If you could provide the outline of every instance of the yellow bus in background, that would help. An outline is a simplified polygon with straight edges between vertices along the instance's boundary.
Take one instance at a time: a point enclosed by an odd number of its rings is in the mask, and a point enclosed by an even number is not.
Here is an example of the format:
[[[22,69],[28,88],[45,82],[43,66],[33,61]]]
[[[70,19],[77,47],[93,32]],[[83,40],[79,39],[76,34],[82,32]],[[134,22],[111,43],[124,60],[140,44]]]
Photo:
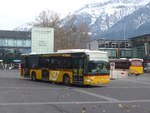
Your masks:
[[[129,73],[132,74],[139,75],[144,73],[143,59],[135,58],[131,58],[133,59],[129,59],[130,63],[130,64],[129,71],[130,69]]]
[[[54,82],[67,84],[90,85],[108,84],[110,81],[109,71],[108,66],[109,62],[108,61],[108,57],[107,52],[98,51],[94,51],[82,49],[77,49],[72,50],[62,50],[54,53],[42,54],[32,54],[22,55],[23,59],[22,61],[20,73],[21,77],[30,78],[28,79],[37,80],[49,81]]]
[[[118,59],[111,59],[109,60],[110,64],[114,63],[114,70],[120,70],[121,73],[127,73],[129,75],[139,75],[144,73],[143,59],[135,58],[129,59],[125,58],[122,58]]]

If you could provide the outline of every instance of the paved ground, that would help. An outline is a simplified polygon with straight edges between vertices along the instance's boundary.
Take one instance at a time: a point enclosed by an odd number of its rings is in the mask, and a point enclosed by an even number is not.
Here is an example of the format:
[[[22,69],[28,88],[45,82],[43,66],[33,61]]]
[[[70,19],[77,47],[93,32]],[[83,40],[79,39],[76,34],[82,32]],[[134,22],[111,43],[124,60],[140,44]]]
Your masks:
[[[132,76],[126,79],[114,80],[108,85],[100,86],[86,87],[68,86],[64,86],[60,84],[52,84],[48,82],[36,82],[21,78],[19,75],[18,71],[14,70],[6,71],[1,70],[0,73],[0,113],[150,113],[150,74],[144,74],[138,77]]]

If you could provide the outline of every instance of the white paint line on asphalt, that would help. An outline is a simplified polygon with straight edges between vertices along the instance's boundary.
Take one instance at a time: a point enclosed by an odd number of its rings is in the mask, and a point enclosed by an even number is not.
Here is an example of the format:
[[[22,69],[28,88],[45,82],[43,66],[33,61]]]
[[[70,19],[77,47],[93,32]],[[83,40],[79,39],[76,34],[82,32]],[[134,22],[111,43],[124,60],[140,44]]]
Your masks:
[[[120,101],[117,99],[113,98],[101,95],[93,93],[86,91],[78,89],[73,89],[74,91],[86,94],[92,96],[97,97],[101,99],[104,99],[108,101]]]
[[[148,82],[143,81],[131,80],[127,79],[129,80],[125,79],[125,81],[128,81],[137,83],[146,85],[150,85],[150,83]]]
[[[39,89],[69,89],[66,87],[58,87],[60,88],[54,87],[0,87],[0,89],[20,89],[18,90],[23,89],[36,89],[34,90]]]
[[[0,87],[0,89],[36,89],[34,90],[39,89],[71,89],[68,87]],[[119,86],[121,87],[117,86],[118,87],[112,86],[108,86],[110,87],[104,87],[108,89],[108,88],[112,89],[110,88],[117,88],[115,89],[120,88],[118,89],[123,88],[123,89],[130,88],[130,89],[133,88],[138,88],[136,89],[141,88],[148,88],[149,90],[150,87],[148,86],[138,86],[134,87],[136,86],[125,87]]]
[[[0,87],[0,89],[19,89],[17,90],[24,89],[36,89],[34,90],[39,89],[44,89],[42,90],[47,89],[71,89],[68,87]],[[112,88],[116,89],[114,88],[118,89],[116,88],[121,89],[119,88],[123,89],[121,88],[125,89],[128,88],[126,89],[131,88],[129,89],[134,88],[132,89],[136,88],[138,89],[139,88],[148,88],[149,90],[150,87],[148,86],[141,86],[137,87],[139,86],[134,87],[136,86],[125,87],[119,86],[121,87],[117,86],[118,87],[113,86],[109,86],[109,87],[104,87],[108,89],[109,88],[111,89]]]
[[[114,89],[112,88],[117,89],[134,89],[147,88],[145,89],[149,88],[148,89],[150,88],[149,86],[141,86],[137,87],[139,86],[134,87],[136,86],[124,87],[118,87],[120,86],[116,87],[110,86],[111,87],[105,87],[108,88],[112,89],[110,88]]]
[[[76,104],[74,105],[83,104],[112,104],[127,103],[150,103],[150,100],[126,100],[124,101],[81,101],[67,102],[38,102],[24,103],[0,103],[0,106],[23,106],[38,105],[67,105]]]

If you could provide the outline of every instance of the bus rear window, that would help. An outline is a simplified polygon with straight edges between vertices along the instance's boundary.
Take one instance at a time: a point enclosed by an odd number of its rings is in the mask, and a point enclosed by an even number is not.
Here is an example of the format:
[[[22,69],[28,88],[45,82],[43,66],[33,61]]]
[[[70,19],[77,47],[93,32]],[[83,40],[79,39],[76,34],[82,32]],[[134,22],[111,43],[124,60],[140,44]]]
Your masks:
[[[131,64],[133,66],[142,66],[142,62],[140,61],[132,61]]]
[[[118,69],[129,69],[130,63],[131,62],[115,62],[115,68]]]

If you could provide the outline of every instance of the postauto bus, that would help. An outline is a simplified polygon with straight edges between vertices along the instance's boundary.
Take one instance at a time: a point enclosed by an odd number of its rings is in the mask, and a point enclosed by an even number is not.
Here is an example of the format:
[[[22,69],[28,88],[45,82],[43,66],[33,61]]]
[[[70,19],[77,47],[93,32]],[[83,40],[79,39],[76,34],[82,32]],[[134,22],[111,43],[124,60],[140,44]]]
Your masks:
[[[28,78],[34,80],[41,80],[55,82],[67,84],[90,85],[104,84],[108,84],[110,81],[109,71],[108,66],[108,57],[107,52],[98,51],[94,51],[82,49],[74,49],[72,50],[61,50],[57,52],[44,54],[27,54],[22,56],[23,58],[21,66],[20,74],[22,78],[23,77]]]

